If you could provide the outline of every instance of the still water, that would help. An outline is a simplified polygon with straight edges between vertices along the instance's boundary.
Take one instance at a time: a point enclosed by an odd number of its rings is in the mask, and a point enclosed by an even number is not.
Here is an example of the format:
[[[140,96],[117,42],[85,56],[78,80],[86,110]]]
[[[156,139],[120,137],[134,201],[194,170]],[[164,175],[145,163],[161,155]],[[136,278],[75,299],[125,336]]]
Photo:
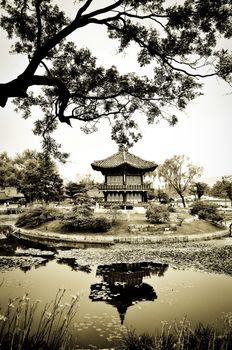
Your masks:
[[[199,322],[220,324],[223,313],[232,312],[232,277],[221,275],[199,272],[190,269],[186,270],[178,270],[164,264],[144,262],[140,263],[122,264],[94,265],[84,271],[76,271],[66,264],[60,264],[55,260],[51,260],[45,265],[25,271],[18,269],[0,273],[0,285],[3,281],[0,291],[0,305],[4,308],[10,298],[28,293],[31,300],[40,299],[44,304],[53,300],[59,288],[66,288],[65,298],[68,302],[72,295],[80,294],[79,306],[74,321],[76,328],[77,340],[79,348],[89,348],[93,345],[104,348],[116,345],[127,327],[135,329],[138,333],[147,332],[153,334],[166,321],[171,323],[182,320],[186,315],[193,325]]]

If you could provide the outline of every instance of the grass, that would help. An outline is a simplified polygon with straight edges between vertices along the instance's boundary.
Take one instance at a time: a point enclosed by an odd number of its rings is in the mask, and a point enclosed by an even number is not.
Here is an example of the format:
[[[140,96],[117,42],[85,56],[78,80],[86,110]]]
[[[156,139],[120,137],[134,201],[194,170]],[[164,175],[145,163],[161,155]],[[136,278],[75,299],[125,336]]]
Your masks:
[[[130,221],[124,220],[119,220],[117,224],[112,226],[112,228],[107,232],[103,233],[105,237],[105,235],[115,235],[113,236],[127,235],[129,234],[128,229],[128,225],[131,224],[145,225],[148,224],[144,214],[130,214]],[[208,222],[201,220],[196,220],[189,223],[183,223],[182,226],[177,226],[177,230],[175,234],[184,234],[188,235],[190,234],[207,233],[220,230]],[[62,227],[62,226],[58,220],[55,220],[42,225],[37,229],[41,230],[59,233],[66,233]],[[68,233],[77,233],[73,231]],[[94,233],[89,232],[92,235],[94,235]],[[85,232],[86,235],[88,232]]]
[[[74,316],[77,310],[78,297],[74,295],[69,303],[63,303],[63,298],[66,290],[59,290],[56,295],[52,304],[46,304],[39,316],[37,311],[40,301],[38,300],[34,302],[31,301],[27,294],[22,297],[18,297],[14,299],[10,299],[5,312],[0,309],[0,350],[43,350],[72,349],[72,340],[70,336],[70,327]]]
[[[183,223],[182,226],[177,227],[177,234],[185,234],[187,235],[204,233],[208,233],[221,230],[217,227],[206,221],[202,220],[196,220],[190,223]]]

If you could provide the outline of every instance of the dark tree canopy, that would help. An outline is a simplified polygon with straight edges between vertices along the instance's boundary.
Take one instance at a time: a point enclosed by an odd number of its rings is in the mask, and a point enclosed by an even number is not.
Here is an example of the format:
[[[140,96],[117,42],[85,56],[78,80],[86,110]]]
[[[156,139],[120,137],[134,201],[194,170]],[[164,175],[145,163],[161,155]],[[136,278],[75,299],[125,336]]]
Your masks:
[[[225,192],[225,187],[222,181],[220,180],[218,180],[212,187],[210,190],[210,195],[216,197],[223,198],[227,197],[226,190]]]
[[[85,191],[85,186],[77,183],[75,182],[69,182],[65,187],[65,192],[68,197],[72,199],[75,198],[78,193],[84,194],[82,193],[87,191]]]
[[[222,198],[228,198],[230,201],[232,207],[232,176],[230,176],[226,175],[228,176],[223,176],[222,179],[217,181],[213,186],[211,190],[211,194],[214,196]]]
[[[15,184],[17,180],[17,176],[15,171],[15,167],[13,162],[11,158],[8,156],[6,152],[2,152],[4,153],[0,153],[0,187],[16,186],[15,185]]]
[[[231,83],[232,57],[228,50],[218,48],[218,40],[222,38],[231,39],[232,31],[232,9],[231,0],[192,0],[180,1],[178,5],[166,0],[84,0],[74,1],[74,16],[70,20],[58,6],[54,0],[1,0],[2,14],[0,24],[14,44],[12,50],[16,55],[27,55],[28,64],[18,77],[11,81],[0,84],[0,106],[4,108],[9,98],[13,97],[17,107],[26,117],[30,116],[32,106],[37,104],[41,107],[43,118],[39,118],[35,123],[35,133],[43,137],[45,150],[59,158],[63,157],[51,135],[60,121],[71,125],[72,118],[85,123],[84,130],[88,132],[95,130],[99,121],[103,118],[109,118],[112,128],[112,137],[116,142],[130,145],[141,137],[137,127],[135,115],[146,115],[149,124],[164,118],[173,126],[178,119],[173,109],[183,110],[188,102],[200,94],[201,83],[200,78],[214,75],[222,78]],[[98,65],[96,59],[87,48],[78,49],[73,41],[69,41],[69,35],[90,26],[97,41],[98,27],[106,27],[109,39],[116,40],[120,51],[125,51],[133,42],[138,48],[137,59],[141,67],[151,65],[153,73],[148,76],[142,76],[131,72],[128,66],[128,74],[120,74],[116,67],[103,67]],[[36,93],[32,87],[40,86]]]
[[[43,201],[47,203],[54,201],[59,201],[63,199],[63,181],[59,174],[57,167],[55,163],[50,157],[45,154],[27,150],[20,155],[17,156],[14,160],[15,165],[16,169],[17,179],[16,186],[19,192],[23,193],[25,198],[27,202],[32,202],[36,200]]]
[[[231,207],[232,205],[232,176],[223,176],[222,178],[222,182],[226,193],[231,203]]]
[[[197,200],[200,200],[202,196],[206,194],[209,190],[209,185],[208,187],[207,183],[201,182],[195,182],[195,184],[194,182],[190,188],[190,190],[189,192],[194,195],[199,199]]]
[[[59,201],[63,199],[63,181],[59,174],[56,164],[47,154],[36,152],[37,151],[25,150],[22,154],[18,154],[15,158],[11,159],[6,153],[0,153],[0,182],[2,187],[12,186],[17,188],[17,190],[23,194],[27,202],[32,202],[36,200],[48,202],[55,201]]]

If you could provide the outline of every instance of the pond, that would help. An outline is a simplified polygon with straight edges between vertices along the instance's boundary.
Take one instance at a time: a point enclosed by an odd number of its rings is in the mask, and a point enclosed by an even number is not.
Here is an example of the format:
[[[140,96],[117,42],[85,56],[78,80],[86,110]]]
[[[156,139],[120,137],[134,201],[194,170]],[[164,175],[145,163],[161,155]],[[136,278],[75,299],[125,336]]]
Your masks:
[[[9,299],[28,293],[31,300],[41,299],[42,304],[52,301],[60,288],[66,290],[65,297],[67,303],[72,295],[79,295],[78,309],[74,319],[75,331],[77,338],[77,348],[88,349],[96,347],[101,348],[107,348],[115,346],[128,327],[139,333],[146,332],[152,334],[162,327],[163,322],[175,323],[181,321],[186,316],[193,326],[199,322],[210,323],[221,327],[223,313],[232,312],[232,277],[228,275],[196,271],[192,268],[181,269],[167,263],[158,261],[154,253],[153,259],[149,259],[136,248],[130,247],[95,248],[49,251],[42,251],[28,247],[19,247],[14,245],[14,255],[8,248],[8,253],[1,257],[0,282],[0,305],[4,308],[7,304]],[[148,257],[152,258],[152,252]]]

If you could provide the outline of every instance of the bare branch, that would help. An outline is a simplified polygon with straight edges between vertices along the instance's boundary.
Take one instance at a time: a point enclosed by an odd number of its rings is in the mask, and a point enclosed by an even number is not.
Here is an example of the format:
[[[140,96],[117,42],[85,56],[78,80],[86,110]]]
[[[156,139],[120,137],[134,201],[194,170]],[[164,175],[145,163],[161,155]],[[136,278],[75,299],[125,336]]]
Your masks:
[[[118,14],[123,15],[126,17],[134,18],[136,19],[140,19],[144,20],[145,19],[149,19],[156,20],[156,18],[168,18],[168,15],[160,15],[155,13],[151,13],[148,15],[141,15],[129,13],[127,10],[127,12],[123,11],[125,12],[119,12],[118,10]],[[116,10],[115,12],[117,12]]]
[[[52,86],[56,87],[58,88],[59,96],[57,102],[57,115],[60,121],[60,122],[64,122],[70,125],[70,123],[69,118],[64,117],[64,112],[68,104],[69,99],[70,97],[70,93],[68,89],[64,83],[58,78],[53,77],[49,76],[42,76],[34,75],[29,81],[29,86],[35,85]]]
[[[85,4],[81,7],[77,13],[76,17],[75,18],[76,21],[86,10],[91,4],[93,0],[87,0]]]
[[[40,48],[41,44],[42,28],[41,18],[40,9],[41,1],[43,0],[36,0],[35,5],[36,11],[37,27],[37,34],[36,49],[38,50]]]
[[[88,18],[97,16],[99,15],[113,10],[119,6],[123,3],[123,0],[119,0],[114,3],[108,6],[94,11],[86,15]]]
[[[41,64],[45,69],[48,75],[51,76],[51,75],[50,71],[47,66],[42,60],[41,63]]]
[[[88,113],[84,113],[76,115],[75,116],[74,111],[77,109],[75,108],[74,108],[72,113],[74,114],[64,117],[70,119],[75,119],[81,121],[93,121],[101,118],[102,117],[108,117],[112,115],[115,115],[121,113],[121,110],[119,109],[116,111],[114,111],[106,113],[100,113],[94,114],[90,116]]]

